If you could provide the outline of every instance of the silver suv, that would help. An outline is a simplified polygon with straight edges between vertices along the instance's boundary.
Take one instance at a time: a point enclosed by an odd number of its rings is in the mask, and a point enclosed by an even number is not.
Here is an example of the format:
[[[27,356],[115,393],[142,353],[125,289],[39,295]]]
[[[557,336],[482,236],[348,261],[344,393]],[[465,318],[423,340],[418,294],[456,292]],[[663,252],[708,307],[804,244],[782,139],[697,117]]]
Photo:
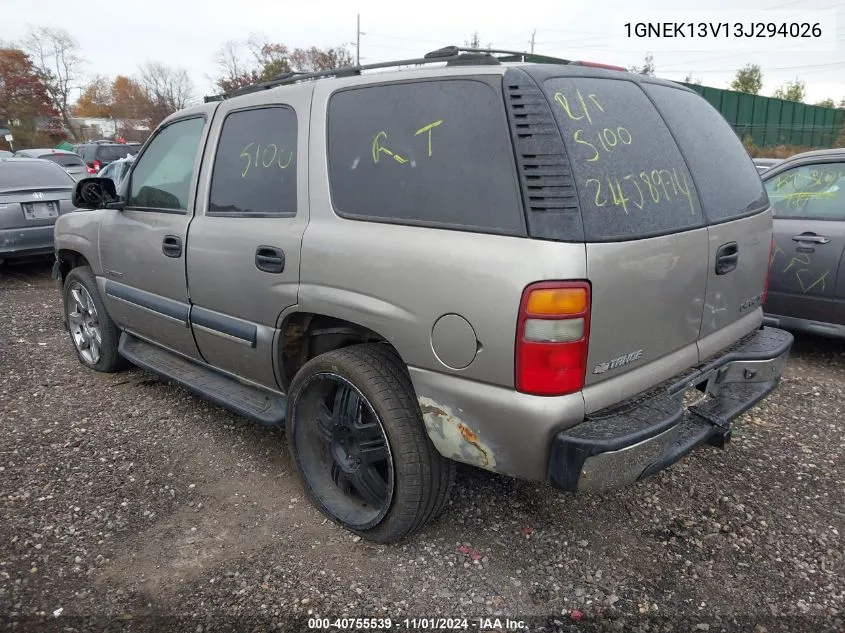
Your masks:
[[[76,189],[75,204],[94,211],[63,216],[56,224],[57,276],[68,326],[82,365],[111,372],[132,362],[265,425],[285,425],[291,455],[312,502],[332,520],[374,542],[395,542],[419,529],[445,506],[458,462],[579,492],[604,490],[652,476],[702,443],[724,445],[734,419],[775,389],[794,339],[786,331],[760,326],[772,237],[772,214],[758,173],[733,131],[706,100],[677,84],[583,63],[503,62],[497,53],[448,47],[419,59],[275,79],[176,113],[159,125],[117,190],[110,179],[83,179]]]

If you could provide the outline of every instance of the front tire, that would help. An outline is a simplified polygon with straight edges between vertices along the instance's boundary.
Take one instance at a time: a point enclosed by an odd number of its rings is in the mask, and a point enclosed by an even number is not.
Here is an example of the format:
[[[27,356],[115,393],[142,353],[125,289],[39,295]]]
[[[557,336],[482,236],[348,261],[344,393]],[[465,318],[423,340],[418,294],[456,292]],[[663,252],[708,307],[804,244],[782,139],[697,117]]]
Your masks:
[[[98,291],[94,274],[90,267],[84,266],[72,269],[65,279],[63,292],[65,321],[80,362],[87,367],[100,372],[111,373],[125,369],[130,364],[118,354],[119,330],[108,314]]]
[[[394,543],[414,533],[439,514],[447,500],[455,476],[455,464],[438,453],[427,436],[416,397],[406,368],[396,353],[381,344],[362,344],[328,352],[310,360],[297,373],[288,392],[287,437],[294,464],[313,503],[329,518],[354,533],[377,543]]]

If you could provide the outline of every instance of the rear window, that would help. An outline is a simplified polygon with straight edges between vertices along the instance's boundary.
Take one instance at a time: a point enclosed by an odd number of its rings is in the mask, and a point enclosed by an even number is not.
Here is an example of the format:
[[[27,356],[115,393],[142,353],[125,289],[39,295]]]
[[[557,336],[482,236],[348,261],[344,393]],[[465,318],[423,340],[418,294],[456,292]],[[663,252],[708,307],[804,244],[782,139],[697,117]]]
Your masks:
[[[50,160],[63,167],[72,167],[83,166],[84,164],[81,158],[75,155],[67,154],[45,154],[40,156],[40,158]]]
[[[697,94],[670,87],[645,83],[645,90],[653,99],[672,130],[683,153],[695,176],[696,186],[709,223],[721,222],[764,209],[768,206],[768,200],[757,169],[737,136],[719,112]]]
[[[587,241],[614,241],[649,237],[703,226],[704,222],[693,181],[685,162],[667,127],[648,98],[635,83],[624,80],[573,77],[548,79],[543,86],[563,136],[576,181]]]
[[[137,151],[135,148],[123,145],[102,145],[97,148],[96,156],[99,160],[112,161],[124,158],[129,154]]]
[[[339,215],[356,219],[443,227],[506,234],[525,234],[524,219],[518,191],[518,184],[501,89],[480,80],[459,79],[424,81],[374,86],[340,91],[331,97],[328,115],[328,148],[332,202]]]
[[[0,189],[11,188],[15,189],[45,187],[73,187],[75,183],[71,176],[52,162],[7,160],[0,163]]]

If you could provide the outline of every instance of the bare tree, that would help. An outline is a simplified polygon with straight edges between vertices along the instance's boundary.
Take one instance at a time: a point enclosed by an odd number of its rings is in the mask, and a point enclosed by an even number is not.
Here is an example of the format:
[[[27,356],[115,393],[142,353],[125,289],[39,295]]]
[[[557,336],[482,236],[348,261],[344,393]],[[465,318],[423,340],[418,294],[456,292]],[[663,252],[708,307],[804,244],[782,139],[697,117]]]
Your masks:
[[[650,52],[645,56],[643,65],[639,66],[633,65],[628,68],[630,72],[651,76],[655,76],[656,67],[655,67],[653,54]]]
[[[73,136],[73,132],[69,123],[70,112],[71,92],[79,87],[80,72],[86,61],[81,57],[79,43],[66,31],[62,29],[42,26],[29,31],[23,42],[23,47],[29,54],[46,87],[48,94],[66,129]]]
[[[150,61],[141,66],[139,80],[140,85],[145,93],[150,105],[150,111],[147,118],[151,127],[156,125],[169,115],[186,107],[193,93],[193,85],[185,69],[177,68],[172,68],[162,63]]]

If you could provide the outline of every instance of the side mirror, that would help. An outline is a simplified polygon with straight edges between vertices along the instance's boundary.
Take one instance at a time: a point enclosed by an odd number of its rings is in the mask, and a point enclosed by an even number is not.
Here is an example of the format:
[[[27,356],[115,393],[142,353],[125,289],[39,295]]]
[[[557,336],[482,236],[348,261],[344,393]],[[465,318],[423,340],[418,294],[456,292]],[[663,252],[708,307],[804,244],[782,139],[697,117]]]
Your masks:
[[[80,180],[76,186],[72,198],[72,204],[78,208],[94,210],[95,209],[109,208],[119,200],[114,183],[111,179],[107,178],[92,177]]]

